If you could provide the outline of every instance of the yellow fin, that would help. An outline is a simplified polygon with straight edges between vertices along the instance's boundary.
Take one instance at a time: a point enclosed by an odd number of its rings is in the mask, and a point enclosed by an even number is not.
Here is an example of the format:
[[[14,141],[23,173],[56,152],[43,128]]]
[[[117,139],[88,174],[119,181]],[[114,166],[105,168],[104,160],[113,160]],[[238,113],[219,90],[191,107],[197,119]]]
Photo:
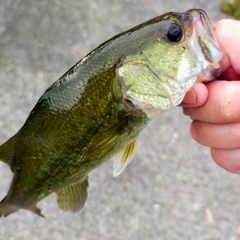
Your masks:
[[[134,150],[136,149],[136,145],[138,137],[136,137],[133,141],[128,144],[124,149],[113,158],[114,163],[113,164],[113,176],[118,176],[127,166],[132,160],[135,151]]]
[[[11,167],[12,153],[14,149],[15,137],[13,137],[11,138],[3,144],[0,147],[0,160],[1,160],[7,164]]]
[[[57,194],[57,200],[59,208],[63,210],[77,212],[81,210],[82,209],[87,198],[88,178],[88,176],[84,177],[79,180],[62,188],[56,192]]]

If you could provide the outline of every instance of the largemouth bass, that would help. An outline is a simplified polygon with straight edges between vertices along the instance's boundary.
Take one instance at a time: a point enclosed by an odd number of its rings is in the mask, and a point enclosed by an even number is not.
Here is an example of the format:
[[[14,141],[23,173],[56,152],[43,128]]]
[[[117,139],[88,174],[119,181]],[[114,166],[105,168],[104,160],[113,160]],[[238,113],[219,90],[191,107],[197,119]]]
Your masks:
[[[110,39],[91,52],[68,71],[63,76],[47,89],[31,112],[22,128],[11,138],[0,146],[0,159],[9,165],[14,175],[10,188],[5,198],[0,202],[0,216],[6,216],[20,209],[27,209],[41,216],[41,210],[36,206],[38,202],[53,192],[57,193],[57,202],[61,209],[76,212],[82,208],[87,197],[88,179],[88,173],[106,161],[114,157],[114,175],[120,174],[132,159],[138,135],[147,124],[162,111],[180,103],[186,93],[196,81],[209,81],[215,79],[220,73],[222,55],[208,17],[203,10],[194,9],[183,13],[167,13],[139,25]]]

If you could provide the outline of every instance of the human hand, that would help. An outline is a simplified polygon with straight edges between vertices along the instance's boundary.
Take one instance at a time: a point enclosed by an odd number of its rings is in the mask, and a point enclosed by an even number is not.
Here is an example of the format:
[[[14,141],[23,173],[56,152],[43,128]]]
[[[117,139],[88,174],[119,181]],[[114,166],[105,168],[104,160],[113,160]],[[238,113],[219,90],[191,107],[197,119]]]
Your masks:
[[[202,145],[210,147],[212,157],[216,163],[228,171],[234,173],[240,173],[240,47],[239,43],[240,37],[240,22],[233,20],[221,20],[214,26],[221,50],[224,52],[223,61],[223,66],[222,73],[220,77],[221,81],[215,81],[206,84],[200,83],[196,83],[190,91],[186,95],[182,103],[184,114],[189,116],[193,121],[190,127],[190,131],[192,138]]]

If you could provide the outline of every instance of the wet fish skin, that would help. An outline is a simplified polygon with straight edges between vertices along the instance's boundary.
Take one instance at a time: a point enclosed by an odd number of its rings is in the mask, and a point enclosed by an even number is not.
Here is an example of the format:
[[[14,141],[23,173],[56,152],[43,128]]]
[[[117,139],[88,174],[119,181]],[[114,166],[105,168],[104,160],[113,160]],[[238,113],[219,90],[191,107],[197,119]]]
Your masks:
[[[197,57],[191,44],[194,26],[194,19],[201,15],[199,10],[191,10],[185,13],[169,13],[162,15],[114,37],[98,47],[81,60],[51,86],[46,91],[39,100],[21,129],[9,140],[0,147],[0,159],[9,165],[14,175],[8,194],[0,204],[0,216],[6,216],[21,208],[30,210],[42,216],[41,211],[35,206],[38,202],[53,192],[57,193],[59,207],[65,210],[77,211],[82,208],[87,197],[88,180],[87,176],[90,171],[120,152],[124,157],[117,158],[116,176],[124,169],[132,154],[138,134],[149,122],[153,118],[163,110],[179,103],[186,92],[196,80],[201,81],[207,76],[207,81],[215,78],[221,53],[214,48],[214,58],[211,55],[215,39],[211,42],[208,37],[204,38],[204,46],[211,63],[204,58],[204,51],[198,50],[203,55],[201,59]],[[180,26],[183,36],[179,42],[173,42],[168,39],[169,28],[174,24]],[[207,69],[208,75],[204,73],[203,65],[207,63],[211,68]],[[207,30],[212,34],[212,30]]]

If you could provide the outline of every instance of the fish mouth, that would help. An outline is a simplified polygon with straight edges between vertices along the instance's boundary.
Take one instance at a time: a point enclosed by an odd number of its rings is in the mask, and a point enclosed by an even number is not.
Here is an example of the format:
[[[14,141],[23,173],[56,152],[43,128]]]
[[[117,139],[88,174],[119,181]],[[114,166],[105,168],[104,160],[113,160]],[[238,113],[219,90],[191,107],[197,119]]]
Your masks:
[[[214,79],[221,74],[222,65],[222,61],[221,61],[223,54],[221,51],[211,23],[207,15],[203,10],[199,9],[192,9],[186,12],[192,16],[193,32],[190,42],[192,48],[195,52],[197,58],[203,65],[203,71],[200,81],[209,81]]]

